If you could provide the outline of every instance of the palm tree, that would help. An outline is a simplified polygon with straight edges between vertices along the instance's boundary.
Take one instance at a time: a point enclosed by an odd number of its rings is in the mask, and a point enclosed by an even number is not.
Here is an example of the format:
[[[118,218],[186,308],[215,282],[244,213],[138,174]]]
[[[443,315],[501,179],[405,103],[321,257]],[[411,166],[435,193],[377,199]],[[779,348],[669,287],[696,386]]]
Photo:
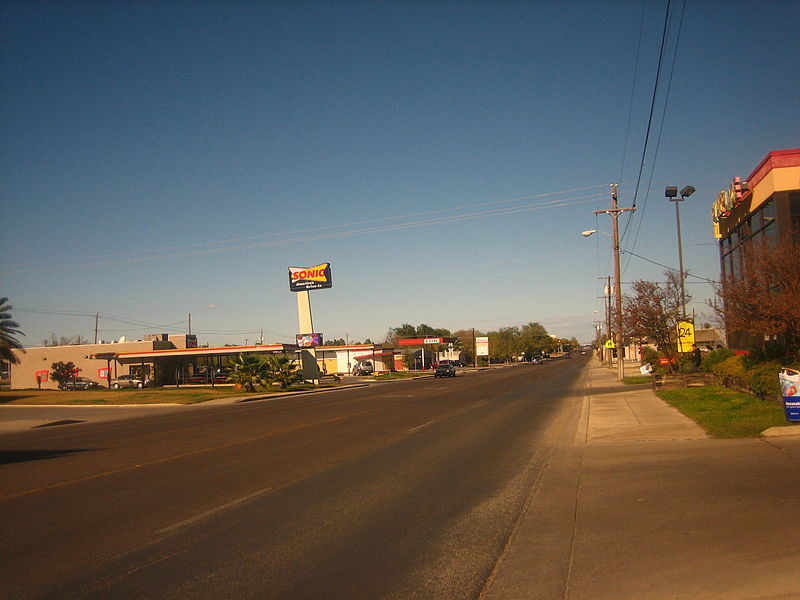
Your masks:
[[[293,383],[299,381],[300,377],[298,370],[298,363],[283,353],[279,355],[269,355],[264,361],[268,371],[268,376],[270,380],[280,383],[281,388],[286,389]]]
[[[264,359],[251,354],[241,354],[230,362],[231,370],[228,378],[231,382],[240,386],[245,390],[249,392],[255,392],[257,387],[265,387],[268,385],[269,375]]]
[[[7,296],[0,298],[0,358],[7,360],[14,364],[19,362],[18,357],[14,354],[13,349],[24,351],[22,344],[16,339],[15,335],[25,335],[18,329],[19,324],[11,319],[10,311],[13,307],[9,305]]]

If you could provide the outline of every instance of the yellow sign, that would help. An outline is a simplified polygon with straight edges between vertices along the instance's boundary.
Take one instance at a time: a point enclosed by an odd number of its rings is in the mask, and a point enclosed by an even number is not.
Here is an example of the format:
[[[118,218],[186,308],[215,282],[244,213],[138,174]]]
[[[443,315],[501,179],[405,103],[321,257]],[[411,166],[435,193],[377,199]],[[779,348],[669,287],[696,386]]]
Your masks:
[[[692,347],[695,343],[694,323],[682,321],[677,324],[677,349],[679,353],[690,352],[692,351]]]
[[[605,343],[605,347],[610,349],[614,349],[615,347],[615,343],[613,342],[614,341],[610,339]]]

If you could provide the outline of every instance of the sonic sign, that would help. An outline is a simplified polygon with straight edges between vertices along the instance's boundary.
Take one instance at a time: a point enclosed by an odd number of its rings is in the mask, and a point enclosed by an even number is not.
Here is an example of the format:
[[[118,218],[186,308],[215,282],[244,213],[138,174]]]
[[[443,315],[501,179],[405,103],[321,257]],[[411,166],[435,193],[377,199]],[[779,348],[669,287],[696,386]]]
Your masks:
[[[312,267],[289,267],[289,283],[290,291],[295,292],[299,292],[317,289],[331,288],[332,286],[330,263],[322,263]]]

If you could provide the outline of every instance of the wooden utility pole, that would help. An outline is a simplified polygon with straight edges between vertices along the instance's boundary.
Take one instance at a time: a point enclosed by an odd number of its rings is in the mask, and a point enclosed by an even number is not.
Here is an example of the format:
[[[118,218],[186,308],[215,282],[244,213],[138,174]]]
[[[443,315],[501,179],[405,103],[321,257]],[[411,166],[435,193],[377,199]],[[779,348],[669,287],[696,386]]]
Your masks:
[[[625,208],[617,208],[617,198],[618,186],[612,183],[611,190],[612,206],[610,210],[602,210],[594,211],[594,214],[609,214],[612,218],[613,228],[612,232],[614,256],[614,270],[616,301],[616,322],[615,343],[617,351],[618,373],[618,381],[624,380],[624,352],[621,284],[618,218],[621,213],[628,211],[635,211],[635,207]]]

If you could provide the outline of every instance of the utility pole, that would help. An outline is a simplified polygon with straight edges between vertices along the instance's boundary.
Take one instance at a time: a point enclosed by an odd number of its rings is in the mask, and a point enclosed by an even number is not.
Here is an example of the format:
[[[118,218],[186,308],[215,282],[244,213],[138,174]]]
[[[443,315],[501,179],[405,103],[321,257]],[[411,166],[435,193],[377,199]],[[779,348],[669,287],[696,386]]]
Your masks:
[[[99,313],[96,313],[95,327],[95,331],[94,342],[96,345],[98,342],[99,320]]]
[[[612,232],[614,256],[614,270],[616,301],[616,320],[615,345],[617,349],[618,375],[618,381],[624,380],[624,354],[621,281],[618,218],[620,214],[627,211],[635,211],[635,207],[625,208],[617,208],[618,185],[612,183],[611,192],[612,206],[610,210],[602,210],[594,211],[594,214],[609,214],[612,218],[613,227]]]

